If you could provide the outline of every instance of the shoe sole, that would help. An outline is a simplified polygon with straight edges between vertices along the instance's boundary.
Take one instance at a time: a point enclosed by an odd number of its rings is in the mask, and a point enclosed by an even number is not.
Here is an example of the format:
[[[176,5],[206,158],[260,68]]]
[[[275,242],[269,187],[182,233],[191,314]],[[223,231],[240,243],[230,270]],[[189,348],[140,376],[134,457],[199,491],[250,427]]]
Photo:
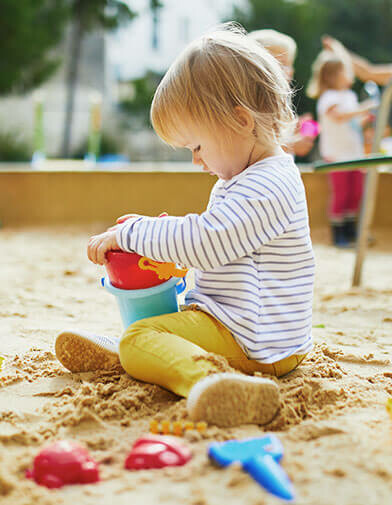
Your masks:
[[[121,366],[118,354],[110,351],[80,334],[68,331],[64,331],[57,336],[55,344],[55,350],[56,356],[63,366],[72,372],[86,372],[100,370],[110,370],[117,366]]]
[[[279,410],[279,389],[276,383],[268,379],[252,377],[239,374],[225,373],[227,374],[217,374],[210,376],[196,384],[192,389],[187,401],[187,407],[190,417],[195,421],[204,421],[222,427],[237,426],[243,424],[257,424],[262,425],[267,423],[273,419]]]

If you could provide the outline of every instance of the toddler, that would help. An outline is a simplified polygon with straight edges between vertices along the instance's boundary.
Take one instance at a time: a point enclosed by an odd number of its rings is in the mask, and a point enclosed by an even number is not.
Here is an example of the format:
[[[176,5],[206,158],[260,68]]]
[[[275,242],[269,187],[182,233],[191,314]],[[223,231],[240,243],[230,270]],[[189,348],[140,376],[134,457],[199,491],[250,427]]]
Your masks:
[[[289,82],[292,81],[294,74],[294,63],[297,51],[297,45],[294,39],[288,35],[272,29],[263,29],[255,31],[249,33],[249,37],[253,39],[267,49],[280,63]],[[296,130],[296,135],[287,146],[287,151],[292,153],[296,156],[305,156],[312,150],[314,143],[314,138],[307,136],[302,136],[299,131],[300,129],[300,121],[312,119],[312,114],[305,114],[299,118]]]
[[[321,156],[328,162],[338,161],[363,156],[364,151],[361,120],[366,121],[369,117],[369,112],[375,105],[374,101],[368,100],[359,104],[356,94],[350,89],[353,83],[353,74],[349,61],[329,51],[322,51],[313,65],[312,77],[307,90],[309,96],[318,99],[317,106],[317,113],[321,128],[319,146]],[[352,171],[335,171],[328,174],[331,190],[329,214],[331,224],[333,244],[339,247],[346,247],[356,240],[356,225],[363,189],[363,182],[364,174],[359,170]]]
[[[314,272],[314,259],[309,231],[306,198],[299,172],[290,155],[285,154],[281,146],[296,120],[291,108],[289,85],[278,62],[265,50],[236,28],[224,27],[191,43],[171,66],[156,90],[151,109],[152,124],[159,136],[171,146],[190,148],[194,163],[218,177],[205,212],[181,217],[169,216],[162,218],[133,215],[115,228],[91,238],[88,245],[88,257],[93,263],[104,264],[107,251],[118,249],[134,252],[161,262],[173,262],[195,269],[195,288],[186,294],[187,310],[141,320],[129,326],[120,339],[95,336],[77,332],[63,332],[56,339],[56,354],[65,367],[72,371],[84,371],[111,367],[119,360],[125,371],[138,380],[159,385],[187,399],[187,411],[193,420],[203,420],[223,427],[247,423],[265,424],[274,417],[279,407],[279,390],[274,380],[248,376],[258,371],[281,377],[296,368],[312,347],[311,325]],[[222,372],[222,366],[208,352],[223,356],[235,371]]]

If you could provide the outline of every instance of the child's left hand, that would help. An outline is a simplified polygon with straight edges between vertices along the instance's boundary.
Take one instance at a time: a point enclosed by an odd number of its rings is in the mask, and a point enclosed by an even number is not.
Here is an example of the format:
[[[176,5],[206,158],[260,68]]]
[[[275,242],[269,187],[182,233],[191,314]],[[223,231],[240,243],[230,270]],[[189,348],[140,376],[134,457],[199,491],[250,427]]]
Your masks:
[[[88,243],[87,249],[87,253],[89,260],[96,264],[102,265],[106,263],[106,253],[111,250],[120,249],[116,239],[116,230],[109,230],[105,232],[95,236],[91,237]]]

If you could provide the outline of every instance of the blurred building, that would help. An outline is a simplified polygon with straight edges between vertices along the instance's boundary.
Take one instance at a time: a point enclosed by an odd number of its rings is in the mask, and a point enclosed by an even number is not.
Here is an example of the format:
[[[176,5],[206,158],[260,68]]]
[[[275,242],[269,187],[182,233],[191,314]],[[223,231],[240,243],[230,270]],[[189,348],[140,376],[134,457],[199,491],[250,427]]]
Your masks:
[[[118,31],[115,35],[109,37],[108,44],[109,67],[117,79],[124,80],[140,77],[148,70],[159,72],[164,72],[182,49],[192,40],[229,17],[233,4],[243,4],[245,0],[162,0],[163,8],[158,10],[156,16],[153,16],[149,7],[149,0],[128,0],[128,2],[139,14],[129,27]]]
[[[166,158],[171,155],[149,132],[140,132],[140,140],[134,132],[130,135],[120,129],[118,116],[119,112],[116,106],[121,94],[125,92],[123,84],[137,77],[141,77],[149,70],[159,73],[164,73],[174,59],[187,43],[222,21],[229,16],[233,4],[241,4],[245,0],[162,0],[163,6],[155,15],[151,12],[149,0],[127,0],[132,8],[139,14],[129,25],[112,34],[106,34],[99,32],[92,33],[85,37],[82,47],[72,126],[71,152],[78,151],[87,138],[89,119],[89,98],[94,90],[102,94],[103,104],[104,128],[115,136],[122,136],[126,145],[140,146],[142,159],[147,151],[154,152],[153,157]],[[69,61],[69,44],[71,33],[70,28],[64,41],[57,50],[63,62],[57,73],[41,87],[44,98],[44,123],[46,152],[49,157],[60,156],[64,124],[66,92],[66,71]],[[34,107],[33,92],[22,96],[10,96],[0,98],[0,130],[8,132],[16,132],[30,142],[33,136],[33,113]],[[135,156],[131,153],[131,159],[138,159],[139,155]]]

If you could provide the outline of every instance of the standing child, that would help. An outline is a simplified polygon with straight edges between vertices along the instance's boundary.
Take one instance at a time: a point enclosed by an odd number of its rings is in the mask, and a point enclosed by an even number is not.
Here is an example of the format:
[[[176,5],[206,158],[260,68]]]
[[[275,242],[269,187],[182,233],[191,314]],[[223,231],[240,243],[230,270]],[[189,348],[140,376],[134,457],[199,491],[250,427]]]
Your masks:
[[[319,148],[324,161],[331,162],[364,156],[364,150],[361,123],[360,119],[366,121],[370,111],[375,105],[373,101],[368,100],[359,104],[356,94],[350,89],[353,83],[353,73],[349,62],[329,51],[322,51],[313,65],[313,74],[307,90],[309,96],[318,99],[317,106],[317,113],[321,128]],[[363,173],[359,170],[352,171],[336,171],[328,174],[330,182],[331,192],[329,215],[331,224],[333,243],[339,247],[346,247],[356,240],[356,225],[363,189]]]
[[[187,399],[187,409],[191,418],[225,426],[247,423],[263,424],[275,417],[279,404],[279,391],[275,381],[246,375],[262,371],[279,377],[295,369],[312,347],[312,304],[314,273],[314,260],[309,231],[306,198],[300,174],[291,157],[283,152],[281,146],[295,119],[290,104],[290,89],[279,65],[270,54],[238,30],[227,28],[206,35],[190,44],[172,65],[158,87],[153,100],[151,113],[152,123],[159,136],[172,146],[186,147],[191,150],[194,162],[219,178],[212,192],[207,210],[200,215],[190,214],[183,217],[168,216],[163,219],[134,215],[118,226],[90,239],[88,246],[88,258],[95,263],[104,264],[107,251],[115,249],[134,251],[157,261],[178,263],[195,269],[195,288],[186,295],[188,310],[141,320],[128,327],[120,340],[64,331],[56,340],[56,354],[65,367],[72,371],[83,371],[109,367],[119,359],[125,370],[136,379],[160,385]],[[232,367],[243,373],[223,373],[208,352],[224,356]]]

